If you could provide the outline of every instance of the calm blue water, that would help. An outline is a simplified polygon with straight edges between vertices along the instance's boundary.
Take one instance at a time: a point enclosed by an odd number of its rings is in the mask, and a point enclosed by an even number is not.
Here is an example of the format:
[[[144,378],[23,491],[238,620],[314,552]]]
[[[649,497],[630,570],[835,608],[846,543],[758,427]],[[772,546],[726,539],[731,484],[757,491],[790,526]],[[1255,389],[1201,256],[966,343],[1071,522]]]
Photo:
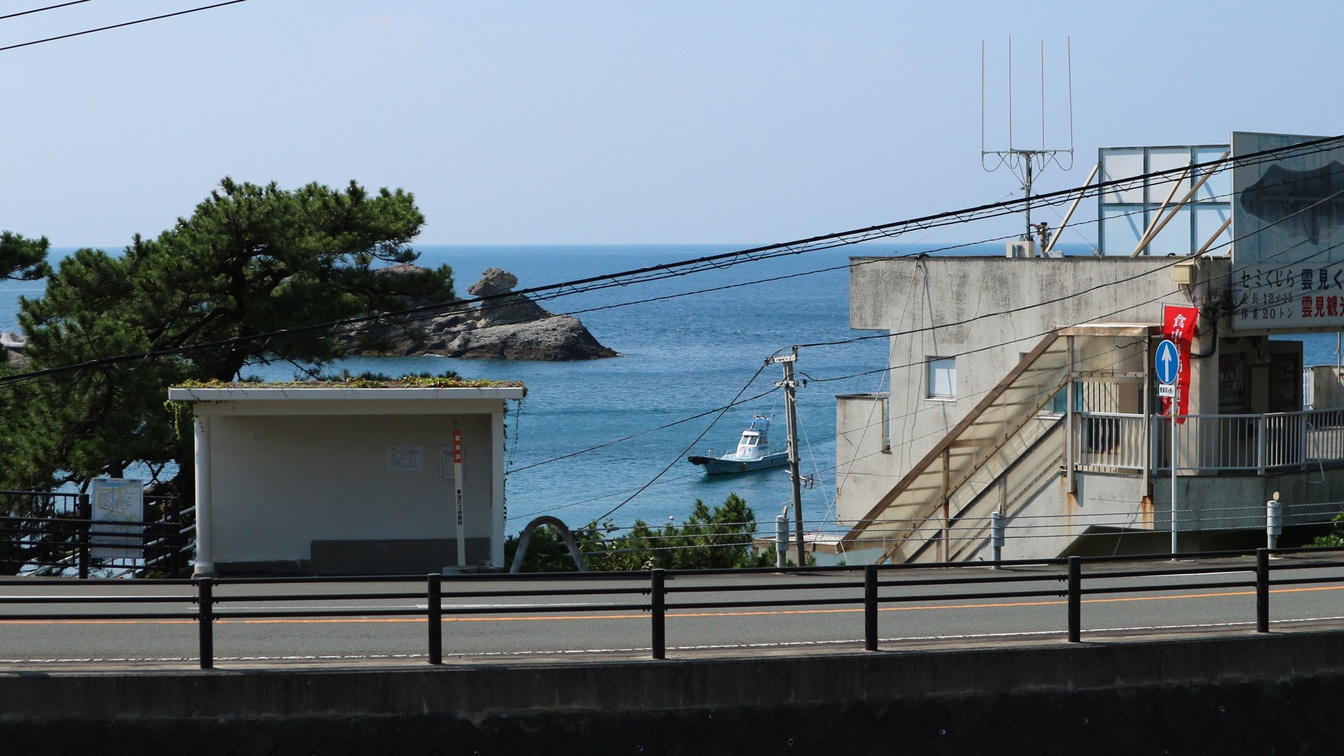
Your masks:
[[[734,492],[744,497],[764,523],[789,507],[791,492],[785,469],[710,478],[685,461],[686,454],[730,449],[751,412],[774,413],[771,438],[781,448],[785,439],[783,396],[773,385],[782,375],[781,365],[763,366],[768,356],[797,344],[849,340],[867,334],[848,329],[848,256],[896,252],[890,245],[865,245],[745,264],[728,269],[568,296],[541,303],[553,312],[577,314],[599,341],[622,354],[614,359],[565,363],[402,358],[350,358],[334,367],[393,375],[454,370],[464,377],[521,380],[529,394],[507,418],[507,500],[511,533],[539,514],[551,514],[577,526],[608,514],[617,525],[683,519],[698,498],[715,505]],[[802,495],[809,526],[833,514],[835,394],[887,391],[880,369],[886,364],[886,340],[875,338],[836,346],[803,348],[796,371],[813,381],[798,391],[803,473],[816,480]],[[461,294],[490,266],[512,271],[525,288],[690,259],[752,245],[726,246],[420,246],[422,265],[452,264]],[[16,330],[17,296],[40,296],[42,283],[0,282],[0,330]],[[1307,364],[1335,364],[1333,333],[1305,336]],[[716,420],[717,410],[735,399],[773,392]],[[258,368],[265,377],[283,381],[294,377],[287,367]],[[994,245],[961,253],[998,254],[1001,248]]]
[[[620,525],[684,518],[698,498],[715,505],[734,492],[745,498],[764,522],[788,507],[791,493],[787,471],[778,469],[739,476],[709,478],[685,460],[686,454],[731,448],[752,411],[775,414],[770,437],[781,449],[785,439],[783,393],[775,388],[783,367],[763,364],[771,354],[794,345],[859,337],[848,326],[848,260],[851,250],[813,253],[544,301],[550,311],[576,314],[600,342],[622,353],[615,359],[564,363],[463,360],[362,358],[344,363],[351,372],[374,368],[386,373],[453,370],[467,377],[522,380],[529,395],[508,418],[507,499],[511,532],[539,514],[552,514],[572,524],[584,524],[615,509],[609,518]],[[500,267],[516,274],[522,288],[690,259],[744,246],[517,247],[423,247],[423,264],[452,264],[459,291],[465,291],[486,267]],[[798,391],[803,470],[818,481],[803,493],[807,519],[821,519],[830,507],[834,489],[835,394],[885,390],[881,374],[830,382],[814,382]],[[822,380],[872,371],[886,364],[886,341],[874,339],[843,346],[802,349],[796,369],[803,375]],[[716,411],[742,393],[743,398],[772,392],[715,420]]]

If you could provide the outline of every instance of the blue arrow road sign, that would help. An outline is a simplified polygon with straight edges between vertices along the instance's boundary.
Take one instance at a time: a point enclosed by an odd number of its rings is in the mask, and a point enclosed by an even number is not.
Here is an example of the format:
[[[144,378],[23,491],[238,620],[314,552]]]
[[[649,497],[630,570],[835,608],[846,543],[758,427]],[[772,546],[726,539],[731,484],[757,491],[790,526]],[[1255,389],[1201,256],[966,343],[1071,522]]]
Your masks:
[[[1175,343],[1170,340],[1164,340],[1158,345],[1155,356],[1155,366],[1159,382],[1165,384],[1175,384],[1180,371],[1180,361],[1179,352]]]

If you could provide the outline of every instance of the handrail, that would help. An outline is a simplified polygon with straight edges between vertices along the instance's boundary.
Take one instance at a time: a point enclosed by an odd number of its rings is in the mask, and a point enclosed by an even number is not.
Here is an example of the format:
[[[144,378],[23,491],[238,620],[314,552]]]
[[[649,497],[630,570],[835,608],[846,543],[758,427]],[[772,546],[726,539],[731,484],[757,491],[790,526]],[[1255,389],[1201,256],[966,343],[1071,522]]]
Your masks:
[[[1239,471],[1263,475],[1268,471],[1305,470],[1314,465],[1323,469],[1327,463],[1344,464],[1344,409],[1317,409],[1259,414],[1183,414],[1184,424],[1177,429],[1178,468],[1182,474],[1216,474]],[[1077,468],[1140,472],[1150,464],[1152,473],[1171,470],[1171,439],[1165,417],[1130,413],[1074,412],[1074,421],[1082,432],[1075,434],[1080,446],[1075,456]],[[1151,445],[1151,463],[1145,453]]]
[[[619,602],[565,601],[549,605],[528,604],[525,611],[552,614],[641,611],[650,613],[651,654],[657,659],[666,658],[665,618],[680,611],[774,607],[862,606],[865,649],[880,649],[878,613],[883,605],[921,602],[1059,598],[1069,607],[1067,624],[1061,631],[1072,643],[1080,640],[1082,596],[1248,588],[1255,590],[1257,632],[1269,632],[1269,586],[1344,583],[1344,575],[1297,574],[1301,570],[1344,567],[1344,549],[1287,548],[1195,554],[1160,555],[1000,561],[992,566],[1023,568],[1019,570],[985,570],[981,564],[941,563],[930,565],[890,564],[847,567],[767,568],[734,571],[744,579],[728,587],[676,580],[725,573],[721,569],[545,575],[424,575],[296,578],[209,578],[121,582],[18,578],[0,580],[0,618],[6,621],[73,622],[97,619],[144,620],[194,620],[198,626],[200,667],[213,668],[215,625],[219,620],[357,617],[424,617],[427,621],[428,658],[431,664],[442,663],[442,622],[446,616],[506,615],[519,613],[520,607],[506,603],[453,605],[453,598],[531,598],[549,596],[626,597]],[[425,601],[425,605],[345,608],[303,606],[303,602],[336,599]],[[1117,580],[1159,576],[1193,577],[1200,573],[1225,576],[1210,583],[1185,580],[1116,585]],[[29,595],[15,589],[79,584],[83,590],[78,596]],[[354,586],[375,583],[368,591],[312,592],[309,588],[320,585]],[[778,579],[830,573],[853,574],[856,579],[828,581]],[[264,592],[248,588],[291,584],[296,591]],[[567,580],[565,588],[515,584]],[[1217,559],[1256,557],[1233,565],[1212,563]],[[89,593],[102,588],[133,588],[138,592]],[[121,611],[94,613],[97,606],[127,607]],[[162,604],[156,612],[129,608]],[[817,591],[809,596],[798,595],[800,588]],[[1309,562],[1283,558],[1308,557]]]

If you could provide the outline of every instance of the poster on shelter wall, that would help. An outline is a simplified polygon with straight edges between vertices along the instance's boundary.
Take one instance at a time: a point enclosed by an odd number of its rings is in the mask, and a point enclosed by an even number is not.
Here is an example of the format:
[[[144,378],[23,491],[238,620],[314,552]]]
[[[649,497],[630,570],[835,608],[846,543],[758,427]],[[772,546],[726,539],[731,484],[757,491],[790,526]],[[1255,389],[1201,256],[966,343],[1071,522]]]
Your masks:
[[[1231,285],[1234,303],[1233,324],[1234,329],[1279,329],[1344,326],[1344,141],[1319,137],[1236,132],[1232,135],[1233,167],[1233,261]]]
[[[416,445],[391,445],[386,448],[386,471],[391,472],[418,472],[424,470],[424,447]]]
[[[98,559],[136,559],[142,557],[144,512],[143,501],[143,480],[101,478],[91,481],[89,492],[92,519],[91,556]]]

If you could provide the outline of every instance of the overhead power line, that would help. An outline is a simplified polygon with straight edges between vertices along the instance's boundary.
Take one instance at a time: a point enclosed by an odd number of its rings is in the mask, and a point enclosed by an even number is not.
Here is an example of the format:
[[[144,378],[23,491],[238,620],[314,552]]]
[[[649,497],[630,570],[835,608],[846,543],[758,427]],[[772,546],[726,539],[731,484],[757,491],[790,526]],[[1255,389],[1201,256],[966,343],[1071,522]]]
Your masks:
[[[392,312],[295,327],[266,333],[145,352],[107,357],[71,365],[0,377],[0,385],[93,367],[101,367],[162,357],[185,356],[199,352],[233,349],[246,344],[275,341],[296,336],[349,328],[443,309],[523,295],[546,300],[568,295],[654,281],[790,255],[795,255],[899,236],[912,230],[944,227],[1013,214],[1026,199],[1016,199],[778,244],[768,245],[513,291],[506,294],[457,300],[449,303],[438,303]],[[1031,199],[1037,203],[1063,203],[1078,195],[1088,197],[1157,177],[1173,177],[1184,174],[1190,167],[1183,166],[1166,170],[1038,195]],[[1240,156],[1233,161],[1238,165],[1249,165],[1272,160],[1279,154],[1329,150],[1344,140],[1344,136],[1335,136]],[[1212,168],[1222,160],[1198,164],[1194,167]]]
[[[56,36],[0,47],[0,52],[82,36],[171,18],[246,2],[246,0],[227,0],[215,4],[154,16]],[[23,15],[57,8],[77,4],[73,2],[66,4],[37,9],[13,15]],[[87,0],[76,0],[81,3]],[[7,18],[11,16],[4,16],[0,19]]]
[[[45,12],[88,2],[91,0],[72,0],[72,1],[44,7],[23,11],[0,15],[0,20],[5,20],[22,16]]]

